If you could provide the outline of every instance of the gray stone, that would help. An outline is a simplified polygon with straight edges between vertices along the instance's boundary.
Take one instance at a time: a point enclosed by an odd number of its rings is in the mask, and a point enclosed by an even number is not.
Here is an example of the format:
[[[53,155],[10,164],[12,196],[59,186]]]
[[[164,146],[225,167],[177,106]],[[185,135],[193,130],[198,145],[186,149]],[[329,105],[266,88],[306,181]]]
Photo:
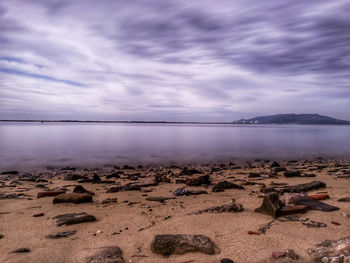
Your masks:
[[[124,263],[123,253],[121,249],[117,246],[106,246],[108,247],[103,247],[98,250],[95,254],[86,258],[85,261],[87,263]]]

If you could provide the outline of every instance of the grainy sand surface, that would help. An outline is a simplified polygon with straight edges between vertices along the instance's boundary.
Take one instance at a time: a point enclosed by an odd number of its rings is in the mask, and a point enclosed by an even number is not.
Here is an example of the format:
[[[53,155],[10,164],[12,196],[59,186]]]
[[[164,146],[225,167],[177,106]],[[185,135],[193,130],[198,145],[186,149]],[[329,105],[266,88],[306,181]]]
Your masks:
[[[330,197],[325,203],[341,208],[335,212],[308,211],[300,217],[328,224],[323,228],[309,228],[299,222],[278,222],[261,235],[248,235],[247,230],[257,231],[261,227],[273,220],[271,216],[253,212],[262,202],[260,190],[261,186],[257,184],[244,186],[245,190],[230,189],[217,193],[211,192],[211,187],[191,187],[184,184],[175,184],[175,180],[180,178],[197,177],[197,175],[179,177],[168,175],[172,183],[161,183],[157,186],[144,188],[140,191],[132,191],[112,193],[106,193],[107,189],[114,185],[87,183],[81,183],[87,190],[94,192],[93,203],[73,204],[52,204],[53,197],[37,198],[37,193],[44,190],[35,186],[39,184],[47,185],[51,190],[64,185],[70,193],[74,186],[66,185],[78,185],[78,181],[64,181],[64,177],[67,173],[88,174],[98,173],[102,179],[108,168],[88,172],[80,171],[45,171],[42,178],[49,178],[47,183],[19,181],[14,183],[15,187],[8,187],[15,176],[7,180],[3,174],[0,178],[3,182],[0,194],[23,193],[23,199],[8,199],[0,200],[0,233],[3,237],[0,241],[0,262],[52,263],[75,262],[83,262],[86,257],[92,254],[99,248],[105,246],[118,246],[122,249],[125,262],[145,263],[218,262],[223,258],[231,258],[235,263],[244,262],[270,262],[272,252],[291,248],[305,260],[311,260],[306,250],[327,239],[337,239],[350,235],[350,218],[344,217],[342,213],[350,214],[350,203],[338,202],[339,198],[350,195],[350,179],[337,178],[338,171],[330,171],[336,169],[350,169],[350,162],[316,160],[305,163],[300,161],[296,163],[280,162],[287,169],[316,174],[315,178],[284,178],[283,172],[278,174],[278,178],[266,178],[271,174],[270,163],[264,162],[252,162],[249,167],[245,162],[226,167],[214,172],[210,172],[211,168],[220,166],[196,166],[197,169],[209,174],[213,184],[225,180],[240,184],[250,180],[269,186],[272,181],[292,185],[314,181],[321,181],[327,184],[327,188],[313,191],[308,193],[327,192]],[[221,251],[216,255],[209,255],[198,253],[189,253],[182,255],[172,255],[167,258],[153,253],[149,247],[156,234],[200,234],[209,237]],[[57,227],[52,217],[60,214],[85,212],[93,215],[97,218],[96,222]],[[239,213],[206,213],[195,215],[190,213],[201,209],[230,203],[232,199],[244,206],[244,211]],[[173,197],[172,192],[179,187],[186,187],[190,189],[206,190],[208,194],[176,197],[163,203],[146,201],[145,198],[151,196],[164,196]],[[147,176],[135,182],[144,182],[152,180],[155,173],[168,173],[169,169],[175,176],[182,170],[162,167],[152,169],[148,168],[132,170],[124,170],[125,174],[138,172]],[[46,235],[68,230],[77,230],[76,234],[66,238],[54,239],[46,239]],[[250,172],[260,173],[265,178],[258,180],[247,178]],[[10,252],[21,247],[30,248],[31,252],[18,254]],[[102,205],[101,201],[109,197],[118,199],[117,203]],[[118,184],[123,185],[131,181],[127,179],[112,179]],[[45,213],[43,217],[32,217],[37,213]],[[332,220],[341,224],[337,226],[331,223]],[[337,168],[338,162],[346,165]],[[321,165],[326,165],[326,168],[316,168]],[[144,189],[153,189],[150,193]],[[147,229],[139,231],[142,227]],[[122,202],[128,199],[128,203]]]

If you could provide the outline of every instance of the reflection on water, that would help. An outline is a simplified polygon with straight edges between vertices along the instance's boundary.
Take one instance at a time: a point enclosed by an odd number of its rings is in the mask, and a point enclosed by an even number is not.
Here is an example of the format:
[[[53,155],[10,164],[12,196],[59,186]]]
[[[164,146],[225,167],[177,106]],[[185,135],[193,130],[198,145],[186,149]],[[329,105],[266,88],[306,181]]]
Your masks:
[[[200,125],[174,124],[86,124],[64,123],[0,123],[0,169],[6,169],[24,167],[64,166],[66,165],[85,166],[89,167],[106,165],[139,164],[200,163],[232,161],[236,159],[293,159],[323,157],[350,157],[350,126],[284,125]]]

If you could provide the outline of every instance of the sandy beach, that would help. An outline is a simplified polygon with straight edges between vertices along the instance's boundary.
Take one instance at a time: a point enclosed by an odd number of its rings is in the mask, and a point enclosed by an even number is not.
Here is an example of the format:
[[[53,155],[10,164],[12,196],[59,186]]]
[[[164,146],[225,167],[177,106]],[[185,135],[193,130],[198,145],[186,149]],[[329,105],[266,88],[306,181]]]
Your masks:
[[[93,261],[90,257],[106,246],[118,246],[122,251],[122,255],[124,262],[148,263],[220,262],[223,258],[229,258],[235,262],[311,262],[316,258],[307,250],[326,240],[337,240],[348,236],[350,232],[350,209],[349,202],[339,202],[338,199],[350,196],[350,160],[332,160],[317,159],[309,161],[282,161],[277,164],[267,161],[240,162],[212,165],[177,167],[106,167],[93,169],[57,168],[28,173],[21,171],[0,175],[0,249],[0,262],[52,263],[71,262],[123,262],[119,261]],[[308,191],[307,195],[326,194],[330,198],[320,201],[340,209],[330,212],[311,209],[302,214],[280,215],[275,219],[271,215],[255,212],[256,208],[260,207],[264,198],[264,191],[269,187],[282,187],[308,183],[314,181],[324,182],[327,187]],[[151,249],[151,244],[157,234],[180,234],[203,235],[209,238],[220,251],[211,255],[199,252],[190,252],[183,254],[161,255]],[[61,195],[38,197],[38,193],[60,192],[72,193],[77,184],[93,193],[92,202],[72,203],[52,203]],[[95,217],[96,221],[58,226],[54,217],[58,215],[83,212]],[[228,204],[241,204],[244,211],[218,212],[218,208],[211,211],[199,211]],[[225,180],[245,189],[225,189],[220,192],[213,192],[214,185]],[[300,259],[292,259],[287,256],[281,256],[277,261],[272,258],[272,253],[292,248]],[[47,239],[48,235],[76,230],[76,232],[65,237]],[[204,183],[194,180],[205,175],[209,176],[210,183]],[[175,196],[174,191],[179,188],[185,188],[182,193],[187,194]],[[12,253],[19,248],[28,248],[30,252]],[[286,171],[298,172],[292,177],[286,177]],[[321,223],[312,227],[304,223],[312,222]],[[294,218],[295,220],[277,220],[281,218]],[[270,228],[262,230],[270,222]],[[133,189],[124,186],[138,186]],[[283,201],[283,196],[280,192],[279,198]]]

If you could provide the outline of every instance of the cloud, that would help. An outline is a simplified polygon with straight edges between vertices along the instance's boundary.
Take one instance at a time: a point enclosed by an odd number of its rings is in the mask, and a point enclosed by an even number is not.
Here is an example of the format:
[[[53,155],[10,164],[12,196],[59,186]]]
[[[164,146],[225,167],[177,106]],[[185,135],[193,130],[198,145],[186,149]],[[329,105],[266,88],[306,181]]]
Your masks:
[[[18,117],[35,118],[40,112],[47,111],[46,118],[83,119],[129,119],[136,118],[142,120],[219,120],[228,121],[256,114],[270,114],[284,112],[322,112],[341,118],[350,119],[350,91],[348,82],[350,75],[350,6],[348,1],[298,1],[288,2],[283,0],[253,1],[204,1],[191,2],[183,0],[174,1],[148,0],[120,1],[105,0],[97,3],[91,0],[63,1],[51,0],[5,0],[0,3],[0,118]],[[26,90],[36,94],[34,99],[23,98]],[[326,104],[332,104],[332,108],[324,109]]]

